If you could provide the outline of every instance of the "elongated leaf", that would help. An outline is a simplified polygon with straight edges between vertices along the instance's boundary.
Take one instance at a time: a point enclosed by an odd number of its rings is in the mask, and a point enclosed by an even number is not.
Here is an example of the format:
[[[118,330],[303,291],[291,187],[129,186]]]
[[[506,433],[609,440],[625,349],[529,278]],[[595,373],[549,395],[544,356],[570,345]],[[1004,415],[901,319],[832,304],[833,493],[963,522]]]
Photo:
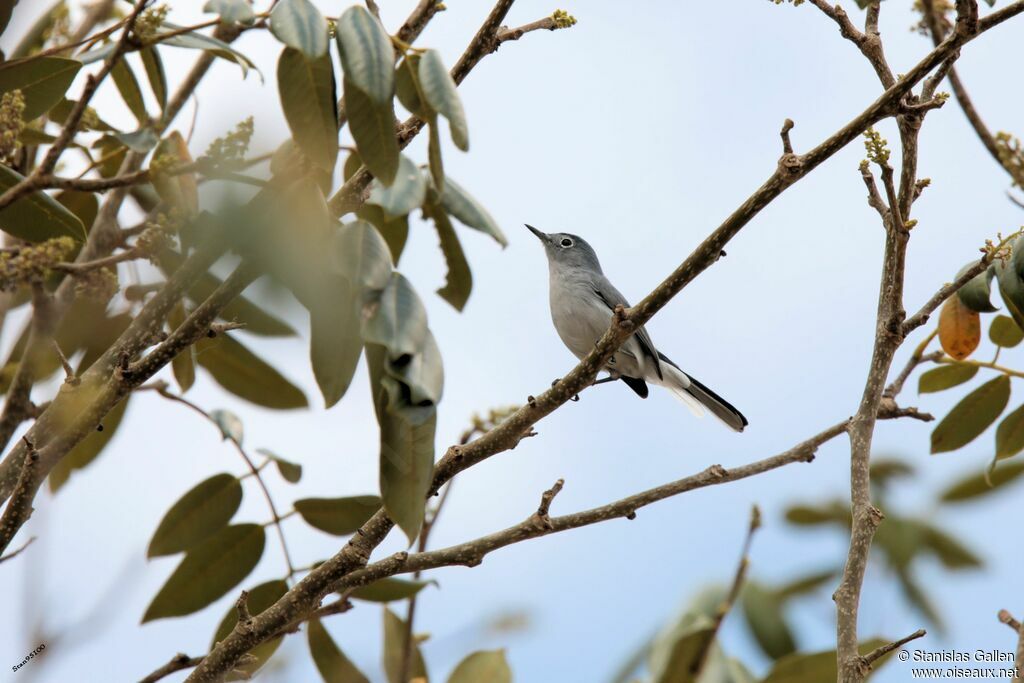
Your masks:
[[[277,636],[258,645],[247,653],[256,659],[237,663],[233,670],[225,677],[225,681],[249,680],[270,658],[282,642],[283,636]],[[256,616],[271,606],[287,592],[288,587],[284,580],[273,580],[258,585],[248,591],[247,606],[251,615]],[[237,624],[238,616],[237,609],[232,605],[227,611],[220,623],[211,643],[211,649],[220,641],[227,637]]]
[[[82,66],[81,61],[60,57],[38,57],[27,61],[11,64],[0,65],[0,92],[7,92],[17,89],[21,91],[25,101],[25,107],[21,117],[28,122],[44,114],[63,99],[64,95]]]
[[[333,171],[337,159],[338,143],[337,113],[332,61],[326,51],[319,58],[309,59],[299,50],[288,47],[283,50],[278,62],[278,85],[282,108],[296,144],[314,164],[328,171]]]
[[[419,352],[423,347],[427,334],[427,323],[426,312],[421,301],[409,281],[399,273],[395,272],[364,320],[361,334],[366,344],[378,344],[388,348],[392,357]]]
[[[418,70],[420,57],[416,54],[408,54],[400,63],[395,71],[395,89],[400,102],[408,111],[426,121],[434,118],[436,114],[420,96],[420,90]]]
[[[366,495],[360,496],[333,498],[309,498],[298,500],[294,503],[294,507],[307,523],[316,528],[329,534],[341,536],[352,534],[362,526],[381,506],[381,500],[378,496]]]
[[[95,193],[72,190],[65,190],[54,195],[54,199],[77,217],[87,229],[92,226],[98,213],[99,202]]]
[[[86,437],[55,465],[49,475],[49,485],[51,492],[56,493],[67,481],[73,471],[83,469],[96,459],[115,435],[123,419],[128,402],[126,398],[113,407],[102,421],[102,430],[97,430]]]
[[[186,393],[194,383],[195,377],[195,346],[190,346],[175,356],[172,360],[172,371],[176,381],[182,393]],[[172,329],[179,327],[186,318],[186,312],[183,304],[180,300],[171,310],[168,316],[168,322]]]
[[[964,305],[958,297],[950,297],[942,306],[938,325],[939,339],[945,352],[956,360],[962,360],[968,357],[979,345],[981,338],[980,314]]]
[[[315,298],[309,308],[311,332],[310,341],[310,358],[315,377],[325,401],[325,406],[330,408],[340,400],[350,385],[362,353],[363,343],[360,334],[359,308],[352,285],[339,274],[325,279],[336,296]]]
[[[804,577],[798,578],[779,587],[776,591],[776,595],[783,601],[810,593],[819,589],[834,579],[835,579],[838,573],[836,570],[828,570]]]
[[[436,50],[426,50],[420,57],[418,69],[419,80],[423,96],[431,109],[438,112],[448,120],[453,141],[460,150],[467,151],[469,147],[467,122],[456,85]]]
[[[256,452],[275,462],[279,472],[284,479],[291,483],[298,483],[302,475],[302,465],[298,464],[285,459],[278,455],[264,448],[257,448]]]
[[[652,683],[695,683],[694,669],[698,662],[698,658],[709,646],[714,636],[714,624],[713,617],[725,597],[724,590],[716,585],[699,592],[679,617],[659,634],[652,643],[648,657],[648,664]]]
[[[492,683],[512,683],[512,672],[506,659],[504,650],[475,652],[463,659],[456,667],[449,678],[447,683],[479,683],[485,681]]]
[[[369,683],[369,679],[359,671],[357,667],[349,660],[335,643],[318,618],[309,621],[308,628],[308,643],[311,655],[324,683]]]
[[[923,546],[933,553],[947,569],[977,568],[983,566],[983,561],[972,551],[955,538],[946,532],[931,525],[922,523]]]
[[[408,238],[409,223],[408,216],[390,217],[381,207],[367,202],[357,209],[356,216],[360,219],[372,223],[386,242],[391,255],[392,263],[397,266]]]
[[[371,183],[369,201],[380,206],[391,216],[402,216],[421,206],[426,196],[427,186],[426,180],[413,161],[404,155],[400,155],[399,166],[394,182],[386,187],[376,179]]]
[[[353,137],[361,159],[371,173],[385,185],[389,185],[393,182],[399,166],[399,148],[395,133],[395,121],[392,99],[387,99],[384,103],[379,104],[352,82],[346,75],[343,81],[344,100],[349,129]]]
[[[467,226],[478,230],[490,236],[502,246],[508,246],[507,238],[487,210],[458,184],[447,177],[441,196],[441,200],[444,207],[451,215]]]
[[[111,71],[111,75],[122,98],[141,126],[145,125],[149,121],[141,89],[137,80],[126,59],[119,59]]]
[[[1006,464],[1002,464],[997,467],[987,477],[985,472],[971,475],[957,482],[945,490],[940,496],[940,500],[945,503],[971,501],[990,492],[1003,487],[1019,478],[1024,472],[1024,461],[1019,460]]]
[[[996,435],[996,459],[1003,459],[1011,457],[1024,450],[1024,404],[1007,415],[1001,422],[997,428]]]
[[[992,322],[989,329],[989,337],[992,342],[1004,348],[1012,348],[1018,345],[1024,338],[1024,332],[1017,325],[1012,318],[1000,315],[995,317]]]
[[[1000,292],[1007,309],[1019,327],[1024,330],[1024,283],[1021,279],[1019,272],[1010,264],[1006,264],[1000,259],[996,259],[994,266]],[[1020,245],[1021,240],[1018,240],[1013,247]]]
[[[403,668],[403,659],[406,627],[404,621],[396,616],[391,610],[384,608],[384,642],[383,663],[388,683],[404,683],[401,678],[401,672]],[[423,679],[424,683],[429,683],[428,675],[423,657],[418,645],[413,642],[410,663],[407,671],[409,679]]]
[[[998,417],[1006,407],[1010,394],[1010,381],[1007,376],[1001,375],[979,387],[962,399],[938,425],[931,434],[931,453],[938,453],[956,450],[969,443],[987,429]]]
[[[55,123],[65,124],[72,110],[77,104],[77,100],[71,100],[64,98],[48,112],[48,118]],[[83,121],[80,125],[82,130],[89,130],[106,132],[111,133],[117,130],[97,116],[95,118],[89,117],[91,121]]]
[[[763,652],[774,660],[796,651],[796,642],[782,609],[782,604],[777,595],[755,582],[750,582],[743,588],[742,599],[742,608],[749,629]]]
[[[443,287],[437,290],[438,294],[447,301],[458,311],[462,311],[471,293],[473,281],[469,265],[457,235],[447,215],[441,207],[434,205],[429,205],[423,209],[425,215],[433,220],[440,240],[440,245],[447,267],[446,283]]]
[[[347,278],[352,285],[360,290],[381,291],[391,282],[392,262],[389,247],[374,226],[364,221],[356,221],[344,225],[339,229],[335,241],[336,261],[340,274]]]
[[[372,602],[389,602],[411,598],[432,582],[426,581],[420,581],[406,580],[388,577],[358,588],[351,593],[351,597]]]
[[[218,39],[196,32],[191,32],[165,37],[158,35],[155,39],[163,44],[188,49],[196,49],[209,51],[217,57],[236,63],[242,70],[243,77],[248,74],[249,69],[254,69],[259,73],[252,61],[247,57],[233,48],[228,44]],[[165,21],[163,27],[172,31],[177,30],[183,27]]]
[[[935,368],[924,373],[920,376],[918,389],[919,393],[932,393],[942,391],[962,384],[970,380],[977,374],[978,366],[968,364],[952,363]]]
[[[166,107],[167,101],[167,84],[165,71],[157,48],[153,46],[142,48],[139,53],[145,69],[150,88],[162,110]]]
[[[250,574],[261,558],[265,544],[265,530],[260,524],[241,524],[226,527],[190,550],[149,605],[141,623],[161,618],[187,615],[206,607],[236,586]]]
[[[379,107],[387,106],[389,110],[394,93],[394,53],[389,36],[378,20],[364,8],[358,5],[352,5],[339,17],[336,36],[345,77]]]
[[[148,558],[173,554],[191,549],[202,541],[226,527],[240,506],[243,494],[239,480],[231,474],[221,473],[205,480],[188,491],[165,514],[151,540],[147,552]]]
[[[445,185],[445,175],[441,150],[440,137],[437,122],[437,117],[433,116],[428,122],[428,159],[431,178],[435,188],[443,188]]]
[[[849,506],[839,501],[833,501],[825,505],[818,506],[796,505],[788,507],[785,514],[786,521],[792,524],[803,526],[810,526],[826,524],[834,524],[849,525],[850,521]]]
[[[0,211],[0,229],[13,236],[32,242],[40,242],[54,237],[69,236],[81,241],[86,236],[85,228],[79,218],[43,191],[36,191],[14,202]],[[11,188],[25,179],[22,175],[4,165],[0,165],[0,194]]]
[[[215,13],[219,15],[221,23],[228,24],[236,23],[246,25],[251,25],[255,20],[255,14],[251,5],[245,0],[208,0],[202,10],[207,13]]]
[[[993,268],[988,268],[957,291],[958,298],[969,309],[976,312],[993,312],[999,309],[991,304],[990,296],[991,284],[994,274]],[[957,277],[975,265],[977,261],[968,264],[958,273]]]
[[[941,615],[929,595],[913,576],[905,570],[897,572],[897,579],[904,596],[908,602],[916,608],[935,628],[940,634],[946,629]]]
[[[307,407],[308,403],[302,391],[240,343],[227,334],[220,334],[214,339],[204,339],[197,343],[197,360],[223,388],[236,395],[261,406],[278,409],[287,409]]]
[[[270,30],[277,39],[289,47],[299,51],[310,59],[318,59],[326,55],[328,44],[328,22],[310,0],[281,0],[273,9],[270,16]]]
[[[814,653],[794,653],[776,661],[762,683],[820,683],[837,679],[836,654],[834,650]],[[861,654],[866,654],[889,641],[882,639],[873,639],[860,643],[859,650]],[[871,667],[876,670],[891,658],[891,653],[876,661]]]

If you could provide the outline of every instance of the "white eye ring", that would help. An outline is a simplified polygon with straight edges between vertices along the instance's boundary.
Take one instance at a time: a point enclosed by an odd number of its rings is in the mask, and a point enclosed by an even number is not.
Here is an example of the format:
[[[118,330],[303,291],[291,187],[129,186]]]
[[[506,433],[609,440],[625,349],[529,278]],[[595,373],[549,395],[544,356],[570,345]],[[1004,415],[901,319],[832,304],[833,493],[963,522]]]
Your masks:
[[[567,248],[573,246],[573,241],[569,238],[563,238],[560,243],[562,247]]]

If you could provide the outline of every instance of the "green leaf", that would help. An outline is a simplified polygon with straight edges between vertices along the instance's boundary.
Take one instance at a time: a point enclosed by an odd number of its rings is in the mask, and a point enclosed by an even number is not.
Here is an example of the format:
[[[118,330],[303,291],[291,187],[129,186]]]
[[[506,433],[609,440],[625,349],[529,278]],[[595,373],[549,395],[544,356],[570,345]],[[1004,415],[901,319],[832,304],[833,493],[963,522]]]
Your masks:
[[[833,650],[813,653],[794,653],[776,661],[768,674],[760,683],[820,683],[837,679],[836,652]],[[860,644],[859,651],[863,655],[889,642],[882,639],[873,639]],[[891,654],[876,661],[872,668],[876,670],[890,659]]]
[[[934,554],[947,569],[981,568],[984,564],[981,558],[955,538],[943,531],[926,523],[921,523],[923,546]]]
[[[446,284],[437,290],[438,294],[447,301],[458,311],[462,311],[471,293],[473,281],[469,265],[457,235],[447,215],[440,206],[430,204],[424,207],[424,216],[432,219],[439,237],[441,250],[447,266]]]
[[[203,339],[197,343],[197,360],[224,389],[257,405],[277,409],[289,409],[307,407],[308,403],[302,391],[240,343],[227,334],[219,334],[215,339]]]
[[[35,191],[14,202],[0,211],[0,229],[15,237],[32,242],[40,242],[56,237],[69,236],[82,241],[87,233],[80,219],[45,192]],[[15,186],[24,179],[22,175],[4,165],[0,165],[0,194]]]
[[[1012,348],[1018,345],[1024,338],[1024,332],[1017,325],[1011,317],[999,315],[994,318],[989,329],[989,336],[992,342],[1004,348]]]
[[[1018,326],[1024,329],[1024,285],[1018,272],[1012,265],[1004,263],[1002,259],[996,259],[994,267],[1001,295],[1008,310]],[[1014,244],[1014,249],[1019,246],[1024,247],[1024,241],[1019,239]]]
[[[1014,461],[1014,462],[997,466],[990,474],[984,472],[968,476],[960,480],[945,490],[940,496],[940,500],[945,503],[969,501],[1003,487],[1020,477],[1024,472],[1024,461]]]
[[[256,660],[237,664],[224,680],[228,681],[249,680],[269,659],[280,645],[284,635],[269,639],[258,645],[248,652]],[[248,591],[247,606],[251,614],[255,616],[269,608],[287,592],[288,587],[285,581],[278,579],[259,584]],[[237,610],[233,604],[227,611],[219,625],[210,646],[211,650],[220,641],[227,637],[235,627],[238,617]]]
[[[835,570],[827,570],[818,573],[796,579],[781,586],[776,589],[775,594],[783,601],[810,593],[817,590],[837,577],[839,572]]]
[[[447,119],[449,123],[452,140],[459,149],[467,152],[469,147],[467,122],[455,82],[444,65],[438,52],[432,49],[425,51],[419,58],[418,75],[423,97],[428,105]]]
[[[370,495],[335,498],[306,498],[295,501],[294,508],[310,526],[333,535],[343,536],[355,533],[381,506],[382,502],[379,497]]]
[[[792,632],[783,614],[781,601],[777,595],[755,582],[749,582],[742,590],[742,607],[748,627],[762,651],[772,659],[778,659],[795,651],[796,645]]]
[[[429,168],[433,184],[437,188],[443,188],[445,185],[445,177],[439,132],[437,124],[437,119],[435,115],[428,122],[428,156]]]
[[[310,0],[281,0],[273,9],[270,16],[270,31],[280,41],[290,48],[297,50],[310,59],[318,59],[327,55],[328,41],[328,25],[325,18]]]
[[[222,24],[228,24],[237,23],[249,26],[255,22],[255,14],[250,4],[245,0],[208,0],[203,7],[203,12],[208,13],[217,13]]]
[[[372,602],[388,602],[407,599],[419,593],[423,588],[433,582],[427,581],[406,580],[388,577],[358,588],[351,593],[351,597]]]
[[[447,683],[479,683],[485,681],[492,683],[512,683],[512,673],[506,659],[504,650],[495,650],[493,651],[479,651],[471,654],[462,660],[456,667],[449,678]]]
[[[368,202],[381,206],[391,216],[402,216],[421,206],[426,198],[427,184],[426,179],[413,161],[404,155],[400,155],[398,170],[394,182],[389,186],[384,186],[380,181],[375,179],[371,184]]]
[[[154,130],[148,127],[144,127],[132,132],[118,132],[113,136],[133,151],[140,153],[146,153],[153,149],[159,143],[159,139]]]
[[[392,264],[397,265],[403,251],[408,238],[409,223],[408,216],[390,217],[379,205],[364,203],[356,211],[356,216],[362,220],[372,223],[386,242],[391,255]]]
[[[333,171],[338,155],[338,135],[336,101],[332,61],[329,55],[324,53],[319,58],[309,59],[299,50],[288,47],[283,50],[279,59],[277,71],[279,92],[283,111],[296,144],[313,163],[328,171]]]
[[[956,292],[963,304],[972,310],[980,313],[985,312],[993,312],[998,310],[991,302],[991,282],[995,273],[990,267],[969,281]],[[965,266],[958,272],[957,277],[976,265],[978,261],[973,261]]]
[[[725,590],[718,586],[712,586],[698,593],[675,622],[658,635],[652,644],[648,658],[648,666],[652,683],[697,683],[692,670],[697,666],[699,656],[710,646],[715,634],[714,616],[719,606],[725,599]]]
[[[243,78],[247,75],[249,69],[254,69],[259,73],[254,64],[250,59],[221,40],[196,32],[189,32],[168,37],[158,34],[155,39],[163,44],[182,48],[209,51],[217,57],[236,63],[242,70]],[[177,30],[183,27],[165,21],[162,27],[171,30]]]
[[[141,623],[161,618],[191,614],[207,606],[224,595],[248,576],[258,563],[263,553],[265,542],[264,528],[258,524],[241,524],[226,527],[190,550],[149,605]]]
[[[54,199],[77,217],[87,229],[92,226],[98,213],[99,203],[95,193],[72,190],[65,190],[54,195]]]
[[[223,440],[230,440],[239,445],[243,443],[244,431],[243,424],[238,416],[227,410],[219,409],[210,412],[210,417],[220,430]]]
[[[786,521],[792,524],[803,526],[830,524],[836,524],[849,525],[850,515],[848,506],[839,501],[832,501],[826,505],[818,506],[795,505],[787,508],[785,515]]]
[[[359,312],[351,284],[339,275],[327,280],[334,295],[328,298],[314,298],[309,308],[311,333],[310,340],[310,358],[314,374],[327,408],[334,406],[342,397],[350,385],[358,364],[363,345],[359,331],[360,325]]]
[[[335,242],[336,260],[339,272],[361,291],[366,290],[377,292],[383,290],[391,282],[392,268],[391,254],[388,246],[378,231],[369,223],[362,220],[342,225],[337,234]]]
[[[126,59],[121,58],[116,62],[111,72],[111,76],[123,100],[141,126],[145,126],[149,120],[140,86]]]
[[[406,683],[401,678],[401,672],[403,668],[403,661],[406,627],[404,621],[389,610],[385,608],[384,613],[384,642],[383,663],[388,683]],[[423,657],[419,647],[414,640],[412,644],[412,650],[409,667],[407,671],[408,679],[422,678],[429,681]]]
[[[264,448],[259,448],[255,451],[269,459],[274,461],[281,476],[290,483],[298,483],[302,475],[302,465],[291,462]]]
[[[941,633],[945,628],[942,617],[923,587],[905,569],[897,572],[897,578],[905,598]]]
[[[476,229],[490,236],[502,246],[508,246],[507,238],[487,210],[459,185],[449,178],[445,182],[441,197],[442,204],[449,214],[468,227]]]
[[[336,34],[340,57],[346,79],[363,93],[377,106],[391,108],[391,102],[395,92],[394,79],[394,65],[395,57],[390,38],[380,22],[363,7],[356,5],[350,7],[339,17]]]
[[[348,126],[362,160],[367,169],[386,186],[393,182],[398,169],[400,153],[395,131],[395,120],[392,100],[379,104],[351,81],[346,74],[343,80],[343,89],[346,115],[348,119]]]
[[[181,497],[165,514],[151,539],[147,552],[148,558],[174,554],[191,549],[207,538],[225,528],[240,506],[243,495],[241,483],[232,474],[222,473],[213,476],[198,484]]]
[[[361,334],[366,344],[378,344],[388,348],[392,357],[406,354],[415,354],[423,348],[427,334],[427,320],[425,308],[409,281],[399,273],[393,272],[390,281],[380,294],[379,298],[369,307],[368,316],[364,318]]]
[[[143,63],[151,89],[162,110],[166,107],[167,101],[167,84],[165,71],[157,48],[153,46],[149,46],[141,49],[139,53]]]
[[[938,425],[931,434],[931,454],[953,451],[967,445],[983,432],[996,420],[1006,407],[1010,396],[1010,380],[1006,375],[1000,375],[979,387],[962,399]]]
[[[91,463],[104,449],[116,433],[122,421],[128,402],[127,397],[114,406],[102,420],[102,430],[98,430],[89,434],[54,466],[49,475],[49,485],[51,492],[56,493],[67,481],[73,471],[83,469]]]
[[[194,346],[189,346],[173,357],[172,362],[172,371],[176,381],[182,393],[186,393],[195,382],[195,366],[196,358]],[[172,329],[178,328],[186,318],[186,312],[183,303],[179,300],[168,315],[168,322]]]
[[[1024,404],[1006,416],[997,427],[996,436],[996,459],[1003,459],[1011,457],[1024,450]]]
[[[335,643],[319,619],[311,619],[308,624],[307,633],[310,652],[318,671],[325,683],[369,683],[369,679],[359,671],[355,665],[349,660]]]
[[[400,63],[395,71],[395,90],[401,104],[411,113],[426,121],[434,119],[437,114],[421,99],[418,73],[420,56],[415,54],[408,54]]]
[[[27,61],[0,65],[0,92],[8,92],[16,89],[21,90],[26,105],[21,116],[26,123],[44,114],[61,101],[83,64],[78,60],[59,57],[37,57]]]
[[[904,461],[892,458],[877,458],[873,457],[870,466],[870,479],[873,484],[877,484],[883,486],[887,485],[891,480],[913,476],[915,470],[910,464]]]
[[[401,399],[402,405],[400,409],[407,413],[406,405],[418,408],[431,408],[439,403],[443,392],[444,378],[442,358],[434,336],[428,328],[422,349],[409,357],[405,354],[400,354],[396,357],[389,358],[386,369],[389,376],[399,381],[402,386],[397,392]],[[413,414],[412,422],[420,422]],[[418,414],[422,411],[413,411]]]
[[[945,390],[962,384],[973,378],[978,373],[978,366],[969,364],[951,363],[939,366],[922,374],[919,379],[918,393],[933,393]]]

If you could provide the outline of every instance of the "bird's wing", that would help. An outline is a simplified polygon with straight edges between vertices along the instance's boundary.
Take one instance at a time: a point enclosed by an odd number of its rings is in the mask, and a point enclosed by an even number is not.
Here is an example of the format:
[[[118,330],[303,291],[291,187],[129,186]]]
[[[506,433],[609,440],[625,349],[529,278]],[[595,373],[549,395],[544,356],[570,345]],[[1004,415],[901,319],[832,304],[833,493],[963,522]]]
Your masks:
[[[630,305],[623,295],[602,275],[598,274],[593,283],[593,291],[605,303],[612,312],[618,304],[628,308]],[[662,379],[662,371],[660,365],[659,354],[655,348],[651,339],[645,328],[641,326],[637,330],[634,335],[644,356],[648,358],[653,364],[657,377]]]

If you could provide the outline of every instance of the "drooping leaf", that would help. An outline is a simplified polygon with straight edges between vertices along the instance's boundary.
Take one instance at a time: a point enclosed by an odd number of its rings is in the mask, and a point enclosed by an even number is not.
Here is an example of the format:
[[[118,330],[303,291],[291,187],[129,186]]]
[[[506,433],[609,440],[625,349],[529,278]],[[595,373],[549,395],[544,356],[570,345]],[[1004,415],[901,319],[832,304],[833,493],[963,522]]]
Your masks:
[[[381,506],[382,502],[379,497],[370,495],[336,498],[306,498],[295,501],[294,507],[306,522],[315,528],[330,534],[341,536],[352,534],[362,526]]]
[[[99,202],[95,193],[75,190],[65,190],[54,195],[54,199],[77,217],[88,230],[93,224],[98,213]]]
[[[447,683],[479,683],[485,681],[492,683],[512,683],[512,672],[506,659],[504,650],[494,650],[492,651],[479,651],[471,654],[462,660],[456,667],[449,678]]]
[[[172,362],[172,372],[182,394],[186,393],[195,382],[195,346],[190,346],[173,357]],[[171,310],[168,316],[168,322],[172,329],[177,329],[187,317],[183,302],[179,301]]]
[[[218,427],[224,440],[230,440],[240,445],[243,443],[244,433],[244,429],[242,421],[237,415],[230,411],[222,409],[218,409],[210,412],[210,418]]]
[[[224,389],[255,404],[274,409],[289,409],[307,407],[308,403],[302,391],[273,368],[228,334],[220,334],[214,339],[204,339],[197,343],[197,360]]]
[[[424,52],[419,58],[418,74],[423,96],[430,108],[438,112],[448,120],[452,139],[456,146],[466,152],[469,147],[467,122],[455,82],[444,65],[438,52],[431,49]]]
[[[403,668],[403,662],[406,628],[404,621],[396,616],[391,610],[384,608],[384,640],[383,663],[388,683],[403,683],[401,676]],[[411,645],[412,650],[407,671],[408,680],[421,679],[426,683],[429,681],[424,660],[418,644],[414,640]]]
[[[359,310],[352,285],[342,276],[334,276],[326,279],[334,295],[327,298],[318,298],[309,306],[310,326],[310,358],[315,377],[325,402],[325,407],[330,408],[340,400],[350,385],[356,370],[363,346],[360,330]]]
[[[426,121],[434,118],[436,114],[423,99],[420,95],[420,89],[418,72],[420,56],[416,54],[408,54],[399,64],[395,71],[395,90],[401,104],[411,113]]]
[[[359,671],[357,667],[349,660],[335,643],[318,618],[308,622],[308,643],[311,655],[324,683],[369,683],[369,679]]]
[[[298,51],[310,59],[318,59],[326,55],[328,44],[328,25],[325,18],[310,0],[282,0],[274,6],[270,16],[270,30],[276,38],[290,48]]]
[[[951,451],[965,446],[987,429],[1005,409],[1010,397],[1010,380],[1006,375],[1000,375],[979,387],[962,399],[938,425],[931,434],[931,450],[932,454]]]
[[[49,195],[41,191],[35,191],[0,210],[0,229],[12,236],[32,242],[40,242],[54,237],[69,236],[82,241],[86,234],[85,228],[79,218]],[[0,195],[24,180],[24,176],[4,165],[0,165]]]
[[[401,398],[402,405],[398,410],[404,413],[416,425],[422,420],[417,415],[425,417],[428,413],[421,409],[433,408],[439,403],[443,392],[444,381],[443,362],[434,336],[428,328],[422,347],[418,353],[410,354],[401,354],[396,357],[389,357],[386,367],[388,375],[402,385],[397,391]]]
[[[142,127],[148,123],[148,115],[140,86],[127,60],[122,58],[117,61],[111,72],[111,76],[123,100]]]
[[[285,459],[275,453],[263,448],[257,448],[256,452],[275,462],[279,472],[284,479],[290,483],[298,483],[302,475],[302,465]]]
[[[837,679],[836,654],[834,650],[814,653],[794,653],[777,660],[762,683],[820,683]],[[866,654],[888,642],[882,639],[874,639],[861,643],[859,650],[862,655]],[[876,670],[891,658],[891,653],[874,662],[872,668]]]
[[[940,500],[945,503],[971,501],[990,492],[1003,487],[1019,478],[1024,472],[1024,461],[1017,460],[1013,462],[999,465],[987,476],[985,472],[971,475],[955,483],[944,491],[940,496]]]
[[[392,263],[397,266],[408,238],[409,224],[408,215],[395,217],[390,217],[381,207],[367,202],[357,209],[356,216],[360,219],[372,223],[387,244],[391,257]]]
[[[29,122],[44,114],[61,101],[82,65],[79,60],[50,56],[34,58],[23,62],[0,64],[0,92],[8,92],[16,89],[21,90],[25,105],[22,115],[24,121]]]
[[[507,238],[487,210],[458,184],[447,177],[441,196],[442,204],[449,214],[468,227],[476,229],[490,236],[502,246],[508,246]]]
[[[1024,404],[1007,415],[998,425],[996,433],[996,459],[1003,459],[1011,457],[1024,450]]]
[[[392,99],[388,99],[380,105],[346,77],[342,80],[346,115],[348,119],[348,126],[364,165],[383,185],[389,185],[393,182],[398,169],[400,152],[395,133],[395,120]]]
[[[430,175],[435,188],[443,188],[445,185],[445,174],[441,149],[440,137],[436,115],[428,119],[428,158]]]
[[[369,202],[380,206],[391,216],[401,216],[406,214],[422,205],[426,196],[427,182],[415,163],[405,155],[400,155],[399,166],[393,183],[389,186],[385,186],[376,179],[371,183],[370,190]]]
[[[990,325],[989,332],[989,336],[991,341],[999,346],[1006,348],[1012,348],[1018,345],[1024,338],[1024,332],[1017,325],[1011,317],[999,315],[995,317]]]
[[[255,14],[251,5],[245,0],[208,0],[203,7],[203,11],[207,13],[215,13],[219,15],[221,23],[226,24],[236,23],[246,25],[251,25],[255,20]]]
[[[437,290],[438,294],[447,301],[458,311],[462,311],[471,293],[473,281],[469,265],[457,235],[443,208],[435,205],[429,205],[424,208],[424,214],[433,220],[440,240],[440,245],[447,267],[446,283],[443,287]]]
[[[711,586],[699,592],[683,611],[681,615],[655,638],[651,646],[648,658],[648,666],[652,683],[696,683],[694,669],[698,666],[701,653],[706,652],[714,637],[714,616],[725,597],[724,589],[718,586]]]
[[[241,504],[243,492],[239,479],[230,474],[222,473],[213,476],[196,485],[185,494],[165,513],[150,542],[147,552],[147,558],[169,555],[189,550],[227,526]]]
[[[187,552],[184,558],[152,601],[143,616],[142,623],[165,617],[181,616],[193,613],[212,603],[236,586],[248,576],[260,560],[265,546],[265,530],[260,524],[240,524],[226,527]]]
[[[897,571],[897,579],[904,596],[910,604],[914,606],[935,628],[941,636],[945,629],[944,622],[940,613],[926,591],[907,570]]]
[[[942,306],[938,325],[939,339],[943,348],[947,354],[956,360],[962,360],[968,357],[979,345],[981,338],[980,316],[977,312],[972,310],[962,303],[958,297],[950,297]]]
[[[784,601],[794,597],[801,596],[819,589],[826,584],[835,579],[838,573],[836,570],[828,570],[795,579],[777,588],[775,592],[779,599]]]
[[[209,51],[217,57],[236,63],[242,70],[243,77],[247,75],[249,68],[259,71],[250,59],[223,41],[197,32],[191,32],[165,37],[158,34],[156,38],[162,44],[183,48]],[[164,22],[163,27],[172,31],[184,28],[169,22]]]
[[[393,357],[405,354],[414,354],[422,350],[427,334],[427,323],[426,312],[421,301],[409,281],[399,273],[395,272],[364,319],[361,333],[364,341],[368,344],[378,344],[387,348]]]
[[[400,579],[388,577],[355,589],[351,594],[351,597],[372,602],[388,602],[407,599],[418,593],[432,582]]]
[[[920,375],[918,393],[932,393],[942,391],[962,384],[970,380],[977,374],[978,366],[968,364],[953,363],[941,365]]]
[[[999,310],[991,302],[991,282],[994,276],[994,271],[991,267],[987,269],[975,277],[957,291],[958,298],[969,309],[976,312],[992,312]],[[958,273],[957,277],[974,267],[977,261],[968,264]]]
[[[278,87],[283,111],[294,140],[303,152],[314,164],[327,171],[332,172],[336,163],[338,150],[338,135],[336,101],[332,61],[326,51],[319,57],[311,59],[295,48],[287,47],[282,52],[278,62]]]
[[[140,54],[150,87],[162,111],[166,106],[167,102],[167,84],[165,71],[157,47],[153,46],[149,46],[140,50]]]
[[[1024,285],[1019,272],[1012,264],[1006,264],[1000,259],[995,259],[994,267],[1001,295],[1008,311],[1018,326],[1024,329]],[[1024,245],[1020,239],[1014,244],[1014,248]]]
[[[345,78],[377,106],[391,108],[391,102],[394,95],[394,53],[389,36],[381,24],[368,10],[358,5],[353,5],[343,12],[338,21],[336,37]]]
[[[751,581],[744,586],[742,594],[742,608],[748,627],[762,651],[771,658],[776,660],[795,651],[796,645],[792,631],[783,613],[782,604],[777,595],[756,582]]]
[[[283,636],[277,636],[261,643],[247,653],[256,659],[237,663],[231,672],[225,677],[225,681],[249,680],[269,659],[281,644]],[[259,584],[248,591],[247,606],[251,615],[256,616],[271,606],[287,592],[288,587],[285,581],[278,579]],[[211,643],[211,650],[220,641],[227,637],[237,624],[238,616],[237,610],[233,604],[227,611],[221,621]]]
[[[335,241],[336,262],[340,273],[360,290],[381,291],[390,283],[392,271],[391,255],[388,246],[374,226],[364,221],[355,221],[342,226],[338,231]]]
[[[978,568],[983,566],[983,561],[972,551],[948,533],[929,524],[922,523],[923,545],[938,558],[945,567],[952,570],[968,568]]]
[[[56,493],[67,481],[73,471],[83,469],[91,463],[104,449],[116,433],[122,421],[128,402],[126,398],[113,407],[102,421],[102,430],[97,430],[87,436],[55,465],[49,475],[49,486],[51,492]]]

